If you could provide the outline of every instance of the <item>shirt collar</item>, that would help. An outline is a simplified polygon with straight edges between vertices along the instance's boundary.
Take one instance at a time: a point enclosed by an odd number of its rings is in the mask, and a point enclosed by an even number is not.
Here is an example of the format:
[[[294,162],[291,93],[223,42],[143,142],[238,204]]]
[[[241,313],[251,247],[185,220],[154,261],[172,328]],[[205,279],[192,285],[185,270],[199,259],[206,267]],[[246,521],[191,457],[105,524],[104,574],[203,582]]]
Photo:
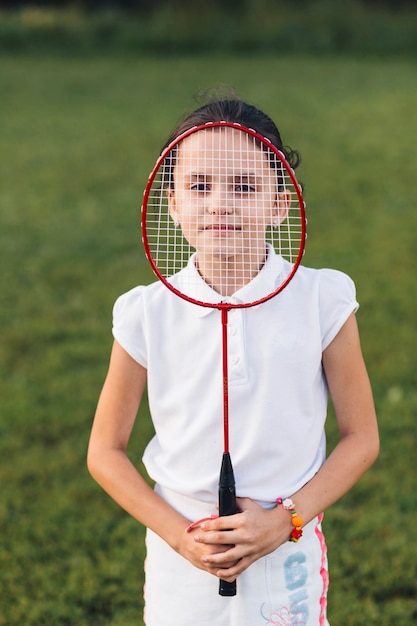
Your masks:
[[[267,243],[267,257],[264,265],[252,281],[233,294],[232,301],[237,303],[252,302],[258,301],[274,291],[283,280],[279,280],[283,270],[283,261],[282,257],[276,254],[273,247]]]
[[[213,311],[216,305],[221,303],[242,304],[246,302],[254,302],[261,299],[274,291],[281,282],[280,275],[283,270],[283,260],[281,256],[277,255],[271,245],[267,243],[267,258],[265,264],[255,278],[249,283],[237,291],[229,297],[225,298],[215,291],[203,280],[196,267],[195,262],[195,253],[191,256],[186,267],[181,270],[176,276],[178,283],[179,290],[187,295],[194,300],[205,302],[213,304],[213,308],[189,303],[197,317],[205,317]]]

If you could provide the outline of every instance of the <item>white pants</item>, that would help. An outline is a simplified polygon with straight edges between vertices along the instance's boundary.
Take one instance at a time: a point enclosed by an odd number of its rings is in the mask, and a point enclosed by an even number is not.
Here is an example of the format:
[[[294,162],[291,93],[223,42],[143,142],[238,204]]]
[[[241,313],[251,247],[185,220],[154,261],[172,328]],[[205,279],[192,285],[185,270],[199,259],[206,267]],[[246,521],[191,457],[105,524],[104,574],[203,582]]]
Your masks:
[[[214,576],[195,567],[174,551],[154,533],[148,530],[146,540],[147,546],[145,596],[145,626],[248,626],[329,626],[326,616],[326,598],[328,582],[326,548],[320,523],[317,518],[304,527],[302,538],[296,543],[288,542],[269,555],[258,560],[237,578],[237,595],[233,597],[223,597],[218,594],[219,580]],[[206,504],[166,490],[159,490],[162,497],[189,519],[196,520],[215,512]]]

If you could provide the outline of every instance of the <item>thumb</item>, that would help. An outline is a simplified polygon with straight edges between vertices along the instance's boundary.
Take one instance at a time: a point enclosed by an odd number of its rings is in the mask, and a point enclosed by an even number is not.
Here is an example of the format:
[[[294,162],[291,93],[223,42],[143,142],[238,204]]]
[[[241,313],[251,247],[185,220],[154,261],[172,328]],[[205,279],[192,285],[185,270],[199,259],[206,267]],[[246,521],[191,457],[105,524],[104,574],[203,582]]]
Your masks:
[[[237,499],[237,503],[238,507],[241,512],[253,510],[257,510],[261,508],[258,504],[253,501],[252,499],[244,497],[238,497]]]

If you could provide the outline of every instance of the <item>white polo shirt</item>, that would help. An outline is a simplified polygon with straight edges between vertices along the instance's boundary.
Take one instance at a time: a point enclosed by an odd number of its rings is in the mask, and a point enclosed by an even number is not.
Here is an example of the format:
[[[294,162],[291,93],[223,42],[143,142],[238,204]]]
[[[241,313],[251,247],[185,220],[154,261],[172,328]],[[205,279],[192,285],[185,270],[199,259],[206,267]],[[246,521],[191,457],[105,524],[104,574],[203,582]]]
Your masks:
[[[272,503],[280,495],[291,495],[314,476],[325,459],[325,424],[328,392],[322,366],[322,352],[330,344],[351,313],[357,309],[354,284],[348,276],[336,270],[299,267],[291,282],[280,294],[261,305],[245,309],[231,309],[228,315],[230,453],[233,461],[238,496],[249,497],[261,503]],[[121,296],[114,306],[113,335],[122,347],[139,363],[147,369],[149,405],[156,433],[146,448],[143,461],[150,477],[166,488],[209,503],[217,502],[218,482],[223,446],[223,415],[221,327],[221,311],[190,303],[174,294],[159,281],[148,286],[139,286]],[[252,301],[271,292],[286,262],[270,250],[267,261],[258,276],[242,290],[234,294],[230,301]],[[200,278],[192,261],[171,280],[183,291],[190,275],[197,279],[192,295],[197,299],[219,302],[222,298]]]

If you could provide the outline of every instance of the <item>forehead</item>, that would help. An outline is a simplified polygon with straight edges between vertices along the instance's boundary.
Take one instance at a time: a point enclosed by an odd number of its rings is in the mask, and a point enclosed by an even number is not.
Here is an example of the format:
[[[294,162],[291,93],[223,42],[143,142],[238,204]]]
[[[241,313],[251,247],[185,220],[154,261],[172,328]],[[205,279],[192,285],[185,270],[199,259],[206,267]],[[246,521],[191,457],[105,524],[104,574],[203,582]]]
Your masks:
[[[268,153],[263,150],[253,137],[244,131],[228,127],[217,127],[198,131],[185,138],[181,143],[178,150],[177,165],[184,167],[194,167],[215,169],[232,168],[258,170],[269,170]]]

